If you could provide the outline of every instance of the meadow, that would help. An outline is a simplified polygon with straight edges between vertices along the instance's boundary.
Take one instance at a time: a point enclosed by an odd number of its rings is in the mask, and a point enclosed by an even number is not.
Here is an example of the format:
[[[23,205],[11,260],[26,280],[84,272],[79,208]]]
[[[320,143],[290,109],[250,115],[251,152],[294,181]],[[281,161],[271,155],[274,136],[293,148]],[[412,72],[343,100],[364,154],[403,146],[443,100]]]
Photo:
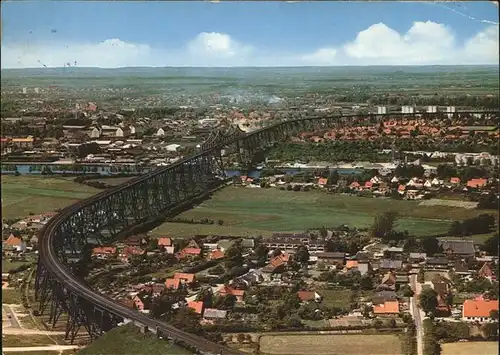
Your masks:
[[[300,355],[305,354],[328,355],[355,355],[366,354],[389,355],[399,355],[401,352],[401,345],[400,341],[396,335],[372,335],[350,334],[348,335],[265,335],[260,338],[260,353],[266,355]]]
[[[211,199],[179,216],[181,218],[199,221],[204,218],[212,219],[215,223],[210,225],[179,223],[165,223],[153,231],[153,235],[189,236],[193,234],[250,235],[258,234],[266,236],[275,232],[295,232],[322,227],[334,227],[344,224],[352,227],[367,228],[372,224],[375,215],[380,212],[395,211],[400,215],[396,225],[397,230],[407,230],[413,234],[421,236],[446,233],[452,221],[474,217],[485,211],[460,208],[451,208],[441,205],[423,206],[417,201],[398,200],[378,198],[369,198],[345,195],[331,194],[318,191],[301,192],[283,191],[276,189],[254,189],[230,186],[214,194]],[[220,219],[223,225],[216,225]]]
[[[80,200],[91,196],[101,190],[84,185],[76,183],[69,179],[55,177],[23,176],[2,176],[2,183],[1,187],[2,199],[2,218],[5,219],[27,217],[30,213],[35,214],[52,211],[65,207]]]
[[[145,334],[140,332],[139,328],[129,324],[111,330],[85,348],[79,351],[77,355],[99,355],[110,354],[133,355],[139,354],[158,355],[164,355],[173,354],[178,355],[191,354],[190,352],[180,347],[171,344],[164,340],[157,339],[154,334],[148,333]]]
[[[491,355],[498,354],[499,348],[499,342],[457,342],[453,343],[447,343],[441,344],[442,350],[441,355],[469,355],[473,354],[476,355]]]

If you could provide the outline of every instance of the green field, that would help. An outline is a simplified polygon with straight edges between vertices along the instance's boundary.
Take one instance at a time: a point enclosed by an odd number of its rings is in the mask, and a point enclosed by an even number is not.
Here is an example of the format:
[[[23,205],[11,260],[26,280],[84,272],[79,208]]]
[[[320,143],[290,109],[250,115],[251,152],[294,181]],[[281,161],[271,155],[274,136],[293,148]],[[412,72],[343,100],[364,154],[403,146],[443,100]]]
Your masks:
[[[17,335],[2,335],[2,347],[29,347],[34,346],[53,345],[57,345],[49,336],[45,335],[35,335],[31,334],[29,335],[25,335],[21,336]]]
[[[30,213],[37,214],[52,211],[66,206],[97,193],[101,190],[84,185],[76,183],[68,179],[51,177],[19,176],[2,176],[2,184],[1,188],[2,196],[2,218],[6,219],[27,217]]]
[[[6,289],[2,289],[2,303],[7,304],[20,304],[22,303],[20,290],[12,288],[8,288]]]
[[[414,201],[358,197],[354,196],[329,194],[318,191],[301,192],[283,191],[276,189],[253,189],[230,186],[216,193],[212,198],[193,209],[183,213],[180,217],[189,219],[200,220],[205,217],[215,221],[222,220],[224,225],[210,225],[174,223],[167,223],[154,230],[153,234],[158,235],[186,236],[196,234],[249,235],[255,234],[268,235],[273,232],[281,231],[296,232],[323,226],[332,227],[344,224],[354,227],[368,227],[372,224],[374,216],[379,212],[394,211],[398,212],[400,217],[397,222],[397,228],[418,235],[445,233],[453,220],[460,220],[476,216],[484,211],[456,208],[451,209],[447,206],[419,206],[419,201]]]
[[[370,335],[353,334],[345,335],[324,335],[305,334],[301,335],[265,335],[260,338],[260,353],[267,355],[301,355],[305,354],[326,355],[355,355],[366,354],[389,355],[397,355],[401,354],[401,345],[400,341],[396,335],[388,335],[384,334]]]
[[[34,261],[11,261],[7,259],[2,259],[2,271],[3,273],[7,273],[14,269],[15,269],[20,266],[26,265],[28,265]]]
[[[109,355],[113,354],[128,355],[146,354],[151,355],[165,355],[172,354],[179,355],[190,354],[190,352],[182,348],[170,344],[164,340],[157,339],[156,336],[150,333],[144,334],[140,332],[139,328],[129,324],[113,329],[88,346],[77,353],[79,355]]]

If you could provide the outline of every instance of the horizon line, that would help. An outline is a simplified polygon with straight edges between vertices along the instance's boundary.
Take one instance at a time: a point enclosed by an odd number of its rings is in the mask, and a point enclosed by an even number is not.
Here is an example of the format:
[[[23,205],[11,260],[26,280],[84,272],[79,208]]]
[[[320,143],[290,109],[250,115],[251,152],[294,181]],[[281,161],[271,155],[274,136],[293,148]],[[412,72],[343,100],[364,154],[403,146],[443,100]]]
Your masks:
[[[275,66],[270,65],[266,66],[262,65],[258,66],[134,66],[112,67],[83,66],[44,67],[7,68],[0,68],[0,70],[33,70],[37,69],[40,70],[63,69],[98,69],[105,70],[128,69],[244,69],[289,68],[341,68],[352,67],[356,68],[379,67],[467,67],[482,66],[499,67],[500,64],[493,64],[488,64],[381,64],[359,65],[328,65],[313,66],[309,65],[287,66],[283,66],[279,65]]]

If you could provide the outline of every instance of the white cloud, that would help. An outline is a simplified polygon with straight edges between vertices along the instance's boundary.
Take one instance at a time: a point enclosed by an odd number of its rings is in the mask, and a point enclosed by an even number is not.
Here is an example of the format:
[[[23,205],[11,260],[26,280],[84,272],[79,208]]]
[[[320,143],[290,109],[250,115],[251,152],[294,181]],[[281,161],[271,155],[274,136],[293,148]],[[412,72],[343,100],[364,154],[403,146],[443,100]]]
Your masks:
[[[109,68],[131,66],[244,66],[363,65],[490,64],[498,64],[499,29],[494,25],[485,28],[474,36],[460,43],[450,28],[442,24],[427,21],[414,23],[406,33],[400,33],[382,23],[375,24],[358,33],[353,40],[337,47],[327,45],[307,53],[285,53],[276,51],[259,49],[249,44],[239,42],[228,34],[215,32],[202,32],[186,43],[184,47],[171,50],[163,48],[154,48],[146,44],[127,42],[117,38],[105,40],[99,43],[75,43],[71,44],[53,43],[2,43],[1,60],[2,68],[42,67],[42,63],[50,67],[61,67],[66,63],[73,65],[75,61],[80,66]]]
[[[359,32],[354,41],[348,43],[343,46],[344,53],[356,62],[352,64],[389,64],[412,65],[441,64],[498,64],[498,26],[492,26],[468,40],[464,45],[458,44],[451,29],[442,24],[426,21],[428,22],[414,22],[412,26],[405,34],[401,34],[382,23],[375,24],[363,31]]]

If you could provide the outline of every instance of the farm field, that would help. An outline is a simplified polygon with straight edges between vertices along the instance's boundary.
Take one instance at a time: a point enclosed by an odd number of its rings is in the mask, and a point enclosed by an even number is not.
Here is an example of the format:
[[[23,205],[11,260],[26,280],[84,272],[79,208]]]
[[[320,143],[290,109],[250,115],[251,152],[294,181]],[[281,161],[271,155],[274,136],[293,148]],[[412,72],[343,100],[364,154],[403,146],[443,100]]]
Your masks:
[[[170,344],[166,341],[158,339],[153,335],[149,333],[141,333],[139,329],[133,325],[129,324],[113,329],[77,353],[79,355],[100,355],[109,354],[132,355],[140,354],[157,355],[166,355],[171,354],[179,355],[190,354],[190,352],[180,347]]]
[[[457,342],[453,343],[447,343],[441,344],[442,350],[441,355],[469,355],[473,354],[476,355],[491,355],[498,354],[499,348],[499,342]]]
[[[304,354],[327,355],[355,355],[366,354],[389,355],[397,355],[401,354],[401,343],[396,335],[369,335],[354,334],[350,335],[265,335],[260,338],[260,353],[266,355],[300,355]]]
[[[213,225],[170,223],[160,226],[153,234],[166,234],[174,236],[192,235],[194,231],[203,234],[247,235],[252,234],[268,235],[273,232],[282,231],[292,232],[324,226],[329,227],[345,224],[354,227],[369,227],[378,212],[397,211],[400,215],[395,228],[421,236],[446,232],[452,221],[474,217],[486,211],[483,211],[439,205],[429,206],[420,206],[418,201],[398,200],[327,194],[319,191],[300,192],[282,191],[275,189],[253,189],[230,186],[218,192],[209,200],[179,216],[183,218],[198,220],[206,217],[215,221]],[[223,221],[223,225],[217,225],[218,220]]]
[[[45,335],[21,335],[23,336],[15,335],[2,335],[2,347],[27,347],[49,345],[57,345],[49,336]]]
[[[68,179],[54,177],[24,176],[2,176],[2,184],[1,188],[2,196],[2,216],[4,219],[15,218],[21,218],[27,216],[31,213],[36,214],[51,211],[62,208],[75,202],[93,195],[100,191],[100,190],[84,185],[76,183]]]

